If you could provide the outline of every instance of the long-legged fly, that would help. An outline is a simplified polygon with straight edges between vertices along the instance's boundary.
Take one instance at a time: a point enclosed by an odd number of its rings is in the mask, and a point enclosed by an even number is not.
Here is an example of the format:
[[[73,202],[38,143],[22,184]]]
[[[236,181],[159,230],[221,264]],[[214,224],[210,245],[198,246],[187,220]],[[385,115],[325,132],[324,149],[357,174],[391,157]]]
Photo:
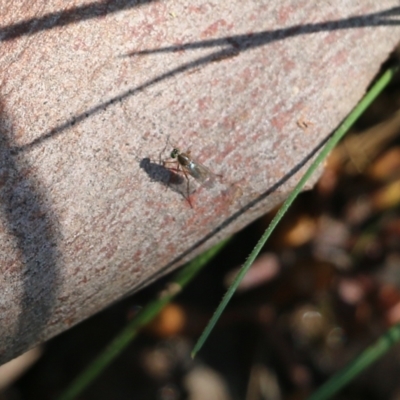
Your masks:
[[[182,172],[187,180],[187,187],[188,199],[190,194],[189,187],[189,175],[192,177],[202,185],[209,187],[214,183],[216,176],[212,171],[202,164],[192,159],[190,150],[185,152],[181,152],[178,148],[173,148],[172,152],[170,153],[170,157],[174,160],[168,161],[164,161],[164,164],[169,163],[175,163],[177,171],[182,171]],[[189,199],[188,200],[191,206],[192,206]]]

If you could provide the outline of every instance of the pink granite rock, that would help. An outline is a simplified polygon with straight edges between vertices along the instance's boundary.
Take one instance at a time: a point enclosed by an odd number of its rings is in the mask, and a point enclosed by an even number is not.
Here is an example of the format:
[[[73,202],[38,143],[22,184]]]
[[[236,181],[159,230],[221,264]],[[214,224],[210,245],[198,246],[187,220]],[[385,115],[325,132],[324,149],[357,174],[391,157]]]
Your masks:
[[[50,2],[21,0],[1,5],[0,51],[1,107],[0,168],[1,199],[0,220],[1,287],[0,306],[0,355],[3,362],[81,321],[127,293],[137,290],[249,223],[285,198],[298,179],[297,169],[304,164],[361,97],[400,37],[398,0],[325,2],[319,8],[314,2],[286,0],[278,2],[158,1],[82,1],[67,2],[56,0]],[[170,174],[158,161],[167,158],[172,144],[191,151],[192,156],[218,174],[216,185],[209,189],[191,184],[190,202],[185,199],[185,178]]]

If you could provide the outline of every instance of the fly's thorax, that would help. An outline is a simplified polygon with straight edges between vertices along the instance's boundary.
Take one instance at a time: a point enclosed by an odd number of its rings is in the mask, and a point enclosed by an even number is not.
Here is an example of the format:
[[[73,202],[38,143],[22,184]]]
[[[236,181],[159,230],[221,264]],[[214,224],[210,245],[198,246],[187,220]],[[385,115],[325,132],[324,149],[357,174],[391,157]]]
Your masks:
[[[178,153],[178,160],[179,164],[185,167],[186,167],[190,168],[190,164],[192,164],[192,162],[188,155],[184,153],[180,153],[179,155]]]

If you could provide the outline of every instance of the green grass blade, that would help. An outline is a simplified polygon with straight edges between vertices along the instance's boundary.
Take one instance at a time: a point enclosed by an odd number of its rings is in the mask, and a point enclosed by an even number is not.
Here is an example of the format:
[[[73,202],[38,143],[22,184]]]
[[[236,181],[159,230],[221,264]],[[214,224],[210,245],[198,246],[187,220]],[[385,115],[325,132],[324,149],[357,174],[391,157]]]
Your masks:
[[[167,285],[167,288],[161,297],[151,302],[142,309],[123,330],[107,347],[70,385],[58,398],[58,400],[71,400],[75,398],[90,384],[94,381],[107,366],[127,347],[136,336],[141,328],[154,319],[164,306],[170,302],[180,291],[183,287],[187,285],[204,266],[225,246],[229,239],[226,239],[199,256],[182,268]]]
[[[383,335],[379,339],[375,344],[364,350],[362,354],[354,360],[346,367],[340,371],[324,384],[312,395],[307,400],[323,400],[331,398],[334,395],[346,385],[354,378],[382,356],[400,340],[400,323],[391,328]]]
[[[397,70],[398,70],[398,65],[389,69],[380,77],[363,98],[334,133],[308,169],[302,177],[288,198],[283,204],[256,245],[230,287],[227,291],[218,307],[194,347],[191,357],[195,357],[196,353],[200,350],[237,288],[239,284],[261,250],[269,237],[288,209],[300,192],[308,180],[318,167],[325,159],[331,151],[359,117],[386,86],[390,81]]]

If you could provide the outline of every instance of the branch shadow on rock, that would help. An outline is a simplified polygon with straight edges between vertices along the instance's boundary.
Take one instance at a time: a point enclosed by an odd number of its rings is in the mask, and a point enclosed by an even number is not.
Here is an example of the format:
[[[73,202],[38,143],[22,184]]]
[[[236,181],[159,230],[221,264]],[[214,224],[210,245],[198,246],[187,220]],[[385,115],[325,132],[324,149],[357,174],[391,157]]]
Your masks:
[[[30,142],[21,146],[15,146],[10,149],[14,155],[34,148],[48,140],[56,137],[74,125],[84,121],[91,116],[98,114],[114,104],[121,102],[152,86],[194,69],[204,66],[212,62],[221,61],[238,55],[246,51],[266,45],[276,41],[284,40],[297,36],[320,32],[360,28],[372,26],[391,26],[400,25],[400,20],[391,19],[391,17],[400,16],[400,7],[394,7],[389,9],[375,13],[312,24],[297,25],[286,28],[265,31],[242,35],[235,35],[217,39],[202,41],[156,49],[133,52],[124,56],[142,55],[163,52],[172,52],[200,48],[218,48],[212,53],[198,58],[193,61],[183,64],[122,93],[87,110],[74,116]]]
[[[0,42],[12,40],[20,37],[33,35],[39,32],[44,31],[77,23],[95,18],[103,17],[113,13],[143,5],[157,0],[117,0],[105,1],[103,0],[70,8],[65,10],[48,13],[40,17],[32,18],[25,20],[0,27]]]

